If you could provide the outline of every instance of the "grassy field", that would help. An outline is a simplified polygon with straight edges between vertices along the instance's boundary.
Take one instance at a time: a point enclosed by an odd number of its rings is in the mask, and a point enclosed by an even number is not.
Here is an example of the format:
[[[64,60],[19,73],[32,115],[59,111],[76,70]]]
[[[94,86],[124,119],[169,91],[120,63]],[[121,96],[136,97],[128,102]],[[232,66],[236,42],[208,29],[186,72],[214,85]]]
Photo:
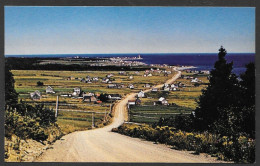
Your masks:
[[[163,83],[170,78],[176,73],[173,72],[167,77],[162,74],[155,74],[151,77],[143,77],[144,72],[140,71],[137,75],[134,71],[126,71],[126,75],[120,75],[118,71],[54,71],[32,70],[12,70],[11,72],[13,73],[15,81],[15,88],[19,95],[19,100],[21,99],[33,105],[38,104],[44,103],[46,107],[50,108],[55,109],[56,97],[59,96],[59,113],[57,122],[64,132],[65,133],[69,133],[73,131],[89,129],[91,126],[92,114],[84,112],[83,111],[96,112],[100,112],[95,114],[96,124],[102,121],[105,113],[110,111],[110,103],[95,104],[85,103],[80,99],[75,99],[68,97],[62,97],[59,95],[66,94],[70,94],[73,92],[73,88],[80,87],[84,92],[103,93],[120,94],[123,96],[129,93],[133,92],[137,92],[144,88],[144,84],[148,83],[152,85],[162,84]],[[125,85],[125,88],[119,89],[111,89],[107,88],[108,84],[102,83],[100,80],[109,74],[113,74],[114,83],[121,83]],[[74,79],[72,80],[68,80],[66,79],[71,76],[74,78],[85,78],[86,76],[95,77],[99,77],[99,81],[95,83],[84,83],[79,80]],[[34,91],[37,90],[41,92],[42,98],[36,101],[30,99],[30,93]],[[46,94],[45,90],[47,86],[51,86],[56,93],[54,94]],[[134,84],[135,88],[132,90],[127,87],[130,84]],[[37,86],[38,81],[44,82],[44,86]],[[131,74],[134,78],[132,79],[128,79]],[[61,110],[69,110],[74,112],[67,112]],[[78,111],[83,110],[80,112],[75,112],[76,109]]]
[[[160,118],[161,117],[168,117],[173,116],[173,117],[181,113],[186,114],[191,112],[191,109],[186,107],[183,107],[175,105],[171,106],[173,105],[168,106],[160,105],[153,106],[153,105],[143,105],[139,106],[134,106],[130,108],[130,121],[134,122],[143,123],[150,123],[157,122]]]
[[[58,116],[57,124],[58,123],[64,133],[67,134],[74,131],[84,130],[91,129],[92,123],[92,113],[80,112],[75,112],[59,111]],[[105,114],[95,114],[94,116],[94,120],[95,126],[98,126],[100,122],[101,122],[104,120],[105,116]]]

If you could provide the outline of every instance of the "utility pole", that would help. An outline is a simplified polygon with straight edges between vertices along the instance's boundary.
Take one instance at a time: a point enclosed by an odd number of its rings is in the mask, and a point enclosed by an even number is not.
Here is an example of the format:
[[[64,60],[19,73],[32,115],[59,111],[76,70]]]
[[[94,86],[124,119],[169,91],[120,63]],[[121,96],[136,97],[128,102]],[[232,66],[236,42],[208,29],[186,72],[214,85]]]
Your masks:
[[[95,126],[94,121],[94,112],[92,112],[92,128],[96,127]]]
[[[55,118],[57,118],[58,114],[58,97],[57,95],[56,105]]]
[[[105,108],[105,116],[104,120],[105,118],[105,122],[107,118],[105,117],[107,116],[106,113],[107,110]]]

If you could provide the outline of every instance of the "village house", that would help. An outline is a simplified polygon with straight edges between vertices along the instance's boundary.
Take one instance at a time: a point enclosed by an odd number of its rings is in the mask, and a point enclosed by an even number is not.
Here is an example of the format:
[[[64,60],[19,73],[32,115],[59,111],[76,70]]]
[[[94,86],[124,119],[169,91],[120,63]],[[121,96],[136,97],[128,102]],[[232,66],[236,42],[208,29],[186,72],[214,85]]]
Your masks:
[[[158,90],[158,88],[152,88],[152,92],[157,92]]]
[[[144,87],[146,88],[150,88],[152,86],[149,84],[145,84]]]
[[[97,77],[93,77],[92,80],[94,82],[98,82],[99,80],[99,78]]]
[[[118,88],[118,85],[116,84],[108,84],[108,86],[106,87],[111,88],[115,88],[113,89]]]
[[[199,81],[197,80],[199,79],[195,78],[190,81],[193,83],[197,83]]]
[[[76,79],[72,76],[71,76],[66,79],[68,80],[72,80]]]
[[[136,105],[136,104],[135,100],[128,100],[128,107],[129,109],[131,105],[132,106]]]
[[[109,78],[103,78],[102,81],[102,83],[108,83],[110,81]]]
[[[137,94],[138,98],[142,98],[146,96],[145,95],[144,91],[141,90],[138,94],[138,96]]]
[[[72,97],[73,96],[79,96],[81,92],[81,89],[77,87],[73,89]]]
[[[112,100],[121,100],[121,95],[117,94],[108,94],[108,98]]]
[[[119,75],[125,75],[127,73],[124,71],[119,71]]]
[[[178,88],[178,85],[176,84],[171,84],[171,88]]]
[[[177,91],[178,90],[177,87],[175,87],[170,90],[174,91]]]
[[[37,89],[35,92],[31,93],[30,94],[31,99],[34,100],[40,100],[41,98],[41,94]]]
[[[169,105],[168,101],[163,97],[160,97],[158,101],[158,104],[163,105]]]
[[[97,102],[97,100],[95,96],[84,96],[83,99],[84,102],[93,102],[93,103]]]
[[[133,79],[134,78],[131,74],[131,76],[129,76],[129,79]]]
[[[85,83],[86,82],[85,78],[82,78],[80,81]]]
[[[168,85],[166,88],[166,86],[162,89],[165,91],[170,91],[170,87]]]
[[[130,84],[129,87],[130,89],[134,89],[134,85],[132,84]]]
[[[90,96],[90,97],[96,95],[93,93],[88,92],[90,93],[83,93],[82,95],[83,97]]]
[[[111,78],[113,75],[114,77],[114,75],[110,73],[111,74],[106,75],[107,78]]]
[[[151,77],[153,75],[150,73],[146,76]]]
[[[50,86],[49,85],[46,89],[46,93],[55,93],[52,87]]]

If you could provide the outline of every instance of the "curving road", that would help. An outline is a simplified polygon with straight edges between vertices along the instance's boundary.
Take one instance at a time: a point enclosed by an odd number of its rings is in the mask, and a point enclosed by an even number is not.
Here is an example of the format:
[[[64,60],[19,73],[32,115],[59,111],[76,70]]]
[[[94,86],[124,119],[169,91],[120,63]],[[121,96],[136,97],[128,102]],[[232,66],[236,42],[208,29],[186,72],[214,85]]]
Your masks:
[[[113,123],[103,128],[91,130],[75,132],[62,137],[62,139],[55,142],[52,149],[47,150],[44,154],[37,159],[36,158],[36,162],[162,162],[164,163],[169,162],[173,163],[177,162],[182,163],[208,163],[217,162],[212,158],[201,155],[193,155],[186,151],[180,151],[171,149],[170,147],[162,144],[155,144],[152,142],[142,140],[137,138],[133,138],[115,133],[110,131],[112,128],[120,126],[127,118],[126,103],[127,105],[128,100],[133,99],[136,95],[136,93],[131,93],[122,100],[118,102],[115,106],[115,115],[113,119]],[[176,75],[166,82],[169,84],[176,80],[181,74],[179,70]],[[157,88],[164,86],[162,85],[157,85]],[[151,90],[151,89],[144,91],[147,92]]]

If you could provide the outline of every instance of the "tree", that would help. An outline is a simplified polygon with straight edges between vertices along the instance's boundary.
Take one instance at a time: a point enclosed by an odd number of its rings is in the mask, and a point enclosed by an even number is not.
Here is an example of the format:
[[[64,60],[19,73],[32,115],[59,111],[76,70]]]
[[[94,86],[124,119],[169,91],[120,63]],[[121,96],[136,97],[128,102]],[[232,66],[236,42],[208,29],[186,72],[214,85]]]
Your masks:
[[[43,86],[45,84],[43,82],[39,81],[37,82],[37,86]]]
[[[242,93],[243,99],[242,101],[243,105],[248,106],[254,106],[255,104],[255,65],[254,63],[250,63],[246,65],[246,69],[245,73],[241,74],[240,77],[243,80],[240,83],[242,89]]]
[[[18,101],[18,94],[15,89],[14,86],[15,81],[13,77],[13,75],[10,71],[10,67],[6,62],[5,67],[5,108],[7,105],[12,107],[17,105]]]
[[[239,103],[238,97],[239,89],[237,77],[233,72],[232,74],[233,62],[227,63],[225,57],[227,53],[225,49],[221,46],[219,50],[218,56],[218,60],[215,62],[214,69],[210,72],[209,83],[208,87],[204,90],[202,90],[202,94],[197,102],[199,106],[195,110],[195,116],[196,126],[198,130],[209,130],[214,131],[214,122],[218,121],[220,116],[226,115],[224,112],[225,108],[229,107],[233,105],[235,106]]]
[[[101,93],[99,97],[99,100],[103,102],[107,102],[108,100],[108,95],[103,93]]]

